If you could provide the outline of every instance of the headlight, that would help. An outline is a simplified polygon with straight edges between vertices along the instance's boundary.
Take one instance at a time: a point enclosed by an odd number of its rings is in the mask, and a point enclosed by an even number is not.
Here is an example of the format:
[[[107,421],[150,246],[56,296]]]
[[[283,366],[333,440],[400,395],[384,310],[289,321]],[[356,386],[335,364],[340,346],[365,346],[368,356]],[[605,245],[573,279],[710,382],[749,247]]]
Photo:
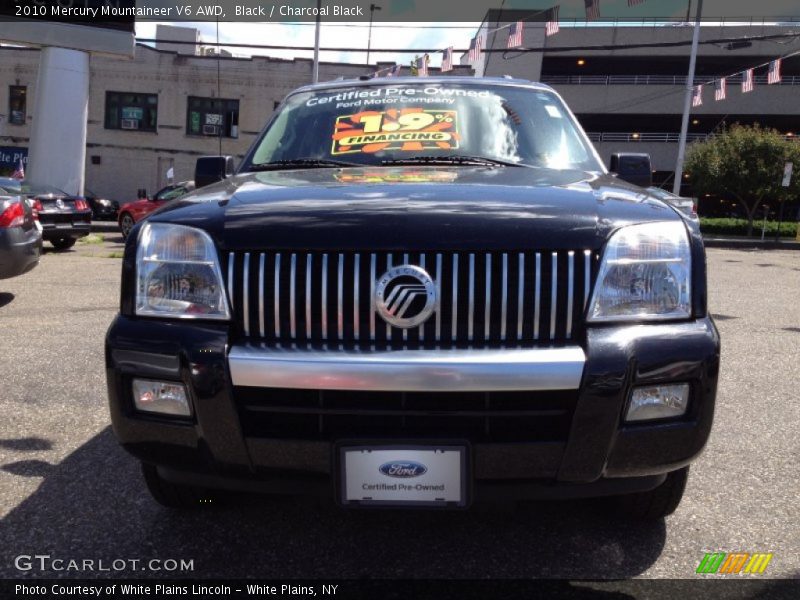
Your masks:
[[[614,234],[607,245],[600,268],[588,315],[589,322],[600,322],[634,320],[663,320],[689,317],[691,313],[691,256],[688,238],[684,225],[680,222],[658,222],[624,227]]]
[[[206,232],[186,226],[157,223],[147,223],[141,229],[138,242],[136,269],[137,273],[136,314],[172,318],[194,318],[228,320],[230,315],[217,254],[212,240]]]

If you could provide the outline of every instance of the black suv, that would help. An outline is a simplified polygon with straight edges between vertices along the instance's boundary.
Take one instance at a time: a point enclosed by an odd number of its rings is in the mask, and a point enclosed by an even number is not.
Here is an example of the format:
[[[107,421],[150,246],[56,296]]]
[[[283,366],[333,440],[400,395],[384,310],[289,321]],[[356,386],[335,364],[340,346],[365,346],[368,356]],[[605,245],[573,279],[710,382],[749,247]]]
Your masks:
[[[628,515],[655,518],[671,513],[681,499],[690,462],[701,452],[711,430],[720,356],[719,336],[706,308],[705,251],[696,225],[647,192],[608,174],[571,112],[549,86],[517,80],[450,77],[335,82],[302,88],[288,95],[234,175],[225,177],[225,156],[198,160],[197,183],[224,178],[166,206],[131,230],[123,263],[120,313],[107,332],[106,359],[113,429],[123,446],[142,462],[147,485],[156,499],[167,506],[193,506],[217,488],[325,494],[344,506],[459,508],[489,497],[551,498],[619,495]]]

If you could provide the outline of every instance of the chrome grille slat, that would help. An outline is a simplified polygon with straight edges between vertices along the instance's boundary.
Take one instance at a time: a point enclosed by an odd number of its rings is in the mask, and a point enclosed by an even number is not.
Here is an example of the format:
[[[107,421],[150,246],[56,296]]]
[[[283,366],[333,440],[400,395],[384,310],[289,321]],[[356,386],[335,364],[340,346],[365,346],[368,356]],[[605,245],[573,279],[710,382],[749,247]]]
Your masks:
[[[278,252],[275,256],[274,283],[274,329],[276,338],[280,338],[281,333],[280,324],[280,268],[281,254]]]
[[[386,336],[387,340],[391,340],[392,334],[392,328],[390,324],[386,323]],[[387,273],[391,269],[393,264],[392,261],[392,255],[390,252],[387,256]]]
[[[558,264],[558,256],[557,252],[552,252],[551,277],[551,302],[550,306],[551,312],[549,336],[552,341],[555,337],[556,318],[557,306],[557,294],[558,278],[557,274]]]
[[[246,251],[229,253],[225,278],[232,309],[242,335],[276,342],[307,343],[325,342],[406,346],[431,348],[436,344],[522,345],[545,340],[549,343],[572,339],[583,331],[582,309],[587,306],[591,289],[593,257],[590,250],[579,250],[462,253],[456,252],[370,252]],[[419,265],[434,278],[437,300],[434,313],[426,323],[409,329],[393,328],[376,313],[374,296],[378,278],[394,266],[401,264]],[[386,326],[386,336],[380,335],[380,325]]]
[[[376,256],[373,252],[370,256],[370,314],[369,318],[370,324],[370,340],[375,342],[375,330],[376,316],[375,297],[376,269]]]
[[[230,251],[228,262],[228,289],[229,303],[232,311],[234,309],[234,285],[235,263],[235,253]]]
[[[457,333],[458,331],[457,324],[458,306],[455,300],[458,296],[458,254],[453,254],[453,266],[452,275],[453,279],[452,294],[452,319],[451,338],[453,341],[457,340]]]
[[[501,341],[506,341],[506,334],[507,304],[508,300],[507,296],[508,280],[508,255],[503,252],[502,259],[502,281],[501,304],[501,324],[500,337]]]
[[[588,302],[588,296],[590,288],[590,280],[591,258],[591,250],[584,250],[584,297],[583,304],[584,310]]]
[[[568,276],[567,283],[568,287],[567,304],[566,337],[570,339],[572,332],[572,318],[573,306],[574,284],[574,263],[575,255],[574,251],[568,251]]]
[[[360,270],[360,255],[356,254],[354,258],[354,301],[353,318],[354,336],[355,340],[360,340],[360,330],[359,323],[360,315],[359,292]]]
[[[437,295],[437,305],[435,313],[435,339],[437,342],[441,341],[441,293],[442,289],[441,280],[443,275],[442,270],[442,254],[436,254],[436,262],[435,283]]]
[[[534,308],[534,339],[539,340],[540,324],[540,309],[541,287],[541,254],[537,252],[535,256],[535,275]]]
[[[296,340],[296,261],[296,253],[291,253],[290,274],[290,336],[292,340]]]
[[[337,327],[338,339],[343,339],[343,331],[344,311],[343,296],[344,262],[344,256],[341,252],[338,256],[337,292]]]
[[[525,257],[524,253],[519,253],[518,258],[519,267],[518,278],[518,288],[517,311],[517,339],[521,340],[523,336],[524,312],[524,273]]]
[[[485,296],[484,319],[484,340],[487,341],[490,339],[491,312],[491,293],[492,289],[491,264],[491,254],[486,253],[485,258],[486,279],[485,288]]]
[[[475,254],[469,254],[469,290],[468,295],[469,299],[468,318],[468,341],[474,341],[474,313],[475,299],[474,295],[475,291]]]
[[[266,255],[264,253],[260,253],[259,266],[259,295],[258,293],[259,301],[259,332],[262,339],[265,335],[264,314],[264,287],[265,281],[264,276]]]
[[[408,329],[403,328],[405,329],[402,329],[402,338],[404,342],[408,340]],[[405,265],[409,264],[409,254],[405,253],[404,255],[403,253],[403,263],[401,263]]]
[[[245,335],[249,336],[249,324],[250,326],[249,318],[250,314],[249,305],[249,275],[250,253],[246,253],[244,257],[244,272],[243,279],[244,283],[243,298],[243,307],[244,327]]]
[[[322,258],[322,280],[321,284],[322,294],[322,302],[321,306],[322,314],[322,339],[327,340],[327,335],[328,331],[327,324],[328,319],[327,306],[327,290],[328,253],[325,253]]]
[[[418,327],[420,341],[424,341],[424,334],[425,322]],[[426,268],[425,261],[425,255],[423,252],[420,256],[419,266],[424,269]]]
[[[313,255],[308,253],[306,263],[306,279],[305,302],[305,334],[307,339],[310,339],[312,335],[312,318],[311,313],[312,309],[311,305],[312,293],[311,295],[312,287],[312,273]]]

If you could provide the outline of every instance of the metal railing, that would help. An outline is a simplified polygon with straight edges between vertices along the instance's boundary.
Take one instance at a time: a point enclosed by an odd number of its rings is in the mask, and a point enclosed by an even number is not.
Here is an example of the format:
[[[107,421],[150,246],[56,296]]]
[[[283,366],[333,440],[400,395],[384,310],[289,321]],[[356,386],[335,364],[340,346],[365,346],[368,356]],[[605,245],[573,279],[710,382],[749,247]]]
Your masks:
[[[686,85],[687,77],[679,75],[549,75],[541,77],[541,82],[551,85],[681,85]],[[781,82],[773,85],[800,85],[800,76],[784,76]],[[696,85],[712,83],[720,76],[697,76],[694,81]],[[727,76],[727,81],[732,84],[741,83],[742,74]],[[754,77],[755,85],[767,85],[767,75]]]
[[[680,133],[664,132],[650,132],[646,133],[630,132],[586,132],[589,139],[594,142],[679,142],[680,137]],[[715,136],[715,134],[691,133],[687,133],[687,141],[703,141]],[[799,136],[793,135],[785,135],[784,138],[790,141],[797,141]]]

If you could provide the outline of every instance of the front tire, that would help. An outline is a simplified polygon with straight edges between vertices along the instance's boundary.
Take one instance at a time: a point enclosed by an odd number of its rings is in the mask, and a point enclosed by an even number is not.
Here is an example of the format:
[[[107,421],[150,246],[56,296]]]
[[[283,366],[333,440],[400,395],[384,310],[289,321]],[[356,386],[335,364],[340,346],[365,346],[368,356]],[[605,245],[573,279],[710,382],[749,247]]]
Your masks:
[[[128,213],[123,213],[119,220],[120,228],[123,238],[123,239],[127,239],[128,235],[135,224],[133,217]]]
[[[162,478],[155,465],[142,463],[142,472],[148,489],[153,499],[163,506],[174,509],[186,510],[197,509],[211,504],[214,499],[209,490],[193,486],[172,483]]]
[[[59,251],[63,251],[68,249],[74,246],[76,242],[76,238],[61,238],[52,240],[50,240],[55,249]]]
[[[661,519],[673,513],[680,503],[688,480],[689,466],[669,473],[665,481],[653,490],[621,496],[615,499],[617,512],[622,516],[630,519],[643,521]]]

